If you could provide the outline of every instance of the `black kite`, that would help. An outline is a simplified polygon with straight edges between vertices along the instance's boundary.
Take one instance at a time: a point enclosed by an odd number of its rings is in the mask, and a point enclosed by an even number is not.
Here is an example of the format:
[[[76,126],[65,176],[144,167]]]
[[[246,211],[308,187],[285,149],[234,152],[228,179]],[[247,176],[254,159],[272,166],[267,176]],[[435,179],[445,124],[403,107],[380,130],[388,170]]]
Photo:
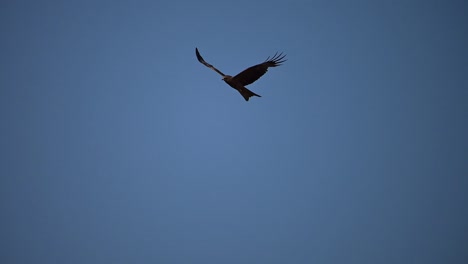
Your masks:
[[[259,95],[254,93],[246,88],[245,86],[251,84],[257,80],[266,73],[269,67],[275,67],[279,66],[286,61],[284,58],[286,55],[276,53],[270,60],[270,56],[262,63],[248,68],[233,77],[229,75],[226,75],[204,60],[196,47],[196,54],[198,61],[215,71],[219,74],[223,76],[222,80],[235,89],[243,96],[246,101],[248,101],[250,97],[255,96],[262,97]]]

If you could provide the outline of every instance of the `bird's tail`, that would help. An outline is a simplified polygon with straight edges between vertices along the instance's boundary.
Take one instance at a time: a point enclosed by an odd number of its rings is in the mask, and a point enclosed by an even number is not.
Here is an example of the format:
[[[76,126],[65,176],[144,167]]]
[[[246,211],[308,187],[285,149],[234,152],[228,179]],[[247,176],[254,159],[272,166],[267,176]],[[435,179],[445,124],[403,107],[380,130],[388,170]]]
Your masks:
[[[238,89],[239,93],[243,96],[246,101],[248,101],[250,97],[254,96],[261,97],[260,95],[256,94],[253,92],[244,87],[240,89]]]

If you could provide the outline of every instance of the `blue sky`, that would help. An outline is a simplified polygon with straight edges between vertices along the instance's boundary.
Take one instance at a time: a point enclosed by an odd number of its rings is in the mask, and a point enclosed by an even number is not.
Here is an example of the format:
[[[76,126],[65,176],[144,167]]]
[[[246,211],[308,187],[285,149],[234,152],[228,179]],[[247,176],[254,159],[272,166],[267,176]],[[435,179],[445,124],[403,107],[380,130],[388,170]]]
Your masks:
[[[468,22],[466,1],[355,1],[3,1],[0,5],[1,58],[0,71],[0,212],[0,263],[465,263],[468,258],[468,139]],[[195,46],[207,61],[232,76],[279,51],[287,54],[287,63],[273,69],[248,88],[263,96],[247,102],[218,75],[195,60]]]

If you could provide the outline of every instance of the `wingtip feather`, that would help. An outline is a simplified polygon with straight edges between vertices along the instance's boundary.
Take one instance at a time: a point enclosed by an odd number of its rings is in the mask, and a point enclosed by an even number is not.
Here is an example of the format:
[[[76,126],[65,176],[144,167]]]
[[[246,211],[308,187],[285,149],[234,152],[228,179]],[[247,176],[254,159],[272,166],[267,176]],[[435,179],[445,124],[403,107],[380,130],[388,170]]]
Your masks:
[[[283,62],[287,61],[287,59],[283,59],[286,57],[286,54],[283,54],[283,52],[280,53],[276,52],[270,59],[270,55],[265,61],[265,62],[272,63],[272,65],[270,67],[280,66]]]
[[[196,50],[196,56],[199,62],[203,63],[204,61],[204,60],[200,54],[198,50],[198,48],[196,48],[195,52]]]

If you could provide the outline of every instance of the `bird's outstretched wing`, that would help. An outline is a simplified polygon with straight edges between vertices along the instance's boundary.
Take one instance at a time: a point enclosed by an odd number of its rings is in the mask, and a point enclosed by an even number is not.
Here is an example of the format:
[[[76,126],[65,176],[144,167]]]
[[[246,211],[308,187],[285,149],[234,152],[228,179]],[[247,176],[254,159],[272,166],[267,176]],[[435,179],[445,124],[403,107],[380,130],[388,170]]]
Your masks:
[[[282,65],[280,64],[286,61],[286,59],[284,59],[286,55],[276,53],[272,58],[268,57],[263,63],[250,67],[233,77],[233,81],[234,80],[240,83],[245,86],[250,84],[256,81],[257,80],[266,73],[269,67],[276,67]]]
[[[223,76],[223,77],[226,76],[225,74],[220,71],[210,64],[205,61],[200,54],[197,48],[196,49],[196,54],[198,61],[206,66],[211,69],[215,71],[219,74]]]

